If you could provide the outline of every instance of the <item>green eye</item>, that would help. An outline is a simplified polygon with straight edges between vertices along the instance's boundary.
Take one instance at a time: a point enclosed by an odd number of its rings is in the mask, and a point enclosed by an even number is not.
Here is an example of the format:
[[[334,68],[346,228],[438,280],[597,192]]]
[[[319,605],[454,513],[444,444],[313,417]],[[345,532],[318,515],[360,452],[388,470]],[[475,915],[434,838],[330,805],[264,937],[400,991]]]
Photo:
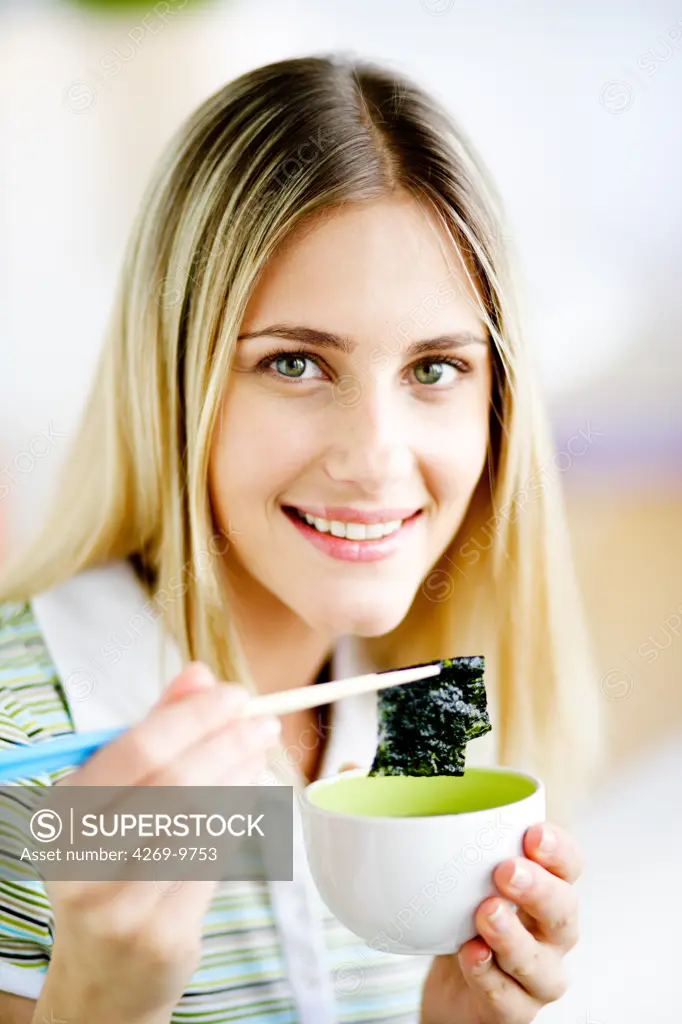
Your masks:
[[[418,364],[415,368],[415,375],[420,383],[425,384],[432,384],[437,382],[442,376],[442,364],[437,362],[425,362]]]
[[[276,363],[277,371],[282,373],[283,376],[300,377],[304,374],[306,366],[307,360],[299,356],[284,356],[277,359]],[[281,369],[281,365],[289,366],[294,371],[291,373]]]
[[[265,355],[254,368],[256,372],[267,375],[279,383],[283,380],[296,380],[307,381],[322,380],[326,378],[315,356],[302,350],[291,351],[283,350],[273,350]]]
[[[418,383],[425,385],[444,384],[453,383],[457,376],[465,371],[461,364],[449,359],[425,359],[415,365],[414,370]]]

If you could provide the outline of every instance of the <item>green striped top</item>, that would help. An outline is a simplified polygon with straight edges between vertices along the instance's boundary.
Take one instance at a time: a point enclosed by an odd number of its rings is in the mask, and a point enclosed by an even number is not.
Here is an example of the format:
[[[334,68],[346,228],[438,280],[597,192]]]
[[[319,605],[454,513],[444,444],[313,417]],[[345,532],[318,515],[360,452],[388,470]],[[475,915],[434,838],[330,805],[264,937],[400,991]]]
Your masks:
[[[326,908],[316,891],[304,890],[291,883],[220,882],[204,918],[201,960],[171,1017],[173,1024],[212,1024],[255,1021],[276,1024],[418,1024],[421,987],[432,958],[388,954],[368,946],[346,929]],[[30,603],[0,603],[0,747],[30,744],[75,731],[68,704],[55,666]],[[49,966],[54,930],[50,904],[43,883],[0,880],[0,990],[37,999]],[[24,783],[50,785],[72,769],[27,778]]]

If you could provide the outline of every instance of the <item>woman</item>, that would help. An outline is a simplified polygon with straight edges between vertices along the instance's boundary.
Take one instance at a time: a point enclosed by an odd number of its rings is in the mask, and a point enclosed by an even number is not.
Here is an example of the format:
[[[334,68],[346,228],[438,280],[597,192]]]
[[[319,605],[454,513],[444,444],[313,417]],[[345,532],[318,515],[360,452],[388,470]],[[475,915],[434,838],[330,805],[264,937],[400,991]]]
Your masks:
[[[156,170],[135,222],[96,379],[49,522],[30,552],[4,574],[0,619],[4,743],[28,743],[73,730],[128,723],[132,729],[69,775],[70,784],[233,784],[261,780],[268,769],[300,786],[349,762],[369,765],[376,742],[376,697],[343,700],[325,711],[290,715],[268,727],[238,717],[241,702],[252,692],[271,692],[373,668],[391,668],[463,653],[484,653],[493,732],[470,745],[468,763],[506,763],[536,771],[547,784],[550,808],[561,816],[596,766],[599,735],[591,666],[570,564],[549,438],[515,312],[499,200],[469,141],[432,99],[411,82],[379,67],[338,58],[285,60],[244,75],[207,100],[182,126]],[[561,957],[578,939],[574,882],[580,871],[580,850],[563,828],[536,825],[524,836],[525,857],[499,865],[494,877],[501,896],[483,901],[475,917],[479,935],[451,956],[410,959],[363,946],[321,907],[297,844],[294,883],[187,883],[171,898],[150,883],[48,884],[46,894],[15,883],[2,886],[1,1019],[105,1019],[112,1024],[247,1020],[282,1022],[368,1021],[476,1024],[530,1021],[566,988]]]

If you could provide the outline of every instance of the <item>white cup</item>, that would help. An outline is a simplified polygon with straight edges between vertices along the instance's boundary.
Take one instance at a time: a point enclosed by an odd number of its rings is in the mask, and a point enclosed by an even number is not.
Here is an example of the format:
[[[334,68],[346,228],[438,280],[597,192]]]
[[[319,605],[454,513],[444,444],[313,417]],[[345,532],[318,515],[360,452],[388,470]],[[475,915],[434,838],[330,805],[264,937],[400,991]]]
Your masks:
[[[468,768],[462,776],[368,776],[366,769],[352,770],[308,784],[299,796],[308,864],[322,899],[339,921],[373,948],[390,953],[436,955],[457,952],[463,943],[477,935],[473,915],[484,898],[498,894],[492,879],[493,869],[503,860],[523,854],[523,834],[531,825],[545,820],[545,793],[543,783],[529,775],[506,767]]]

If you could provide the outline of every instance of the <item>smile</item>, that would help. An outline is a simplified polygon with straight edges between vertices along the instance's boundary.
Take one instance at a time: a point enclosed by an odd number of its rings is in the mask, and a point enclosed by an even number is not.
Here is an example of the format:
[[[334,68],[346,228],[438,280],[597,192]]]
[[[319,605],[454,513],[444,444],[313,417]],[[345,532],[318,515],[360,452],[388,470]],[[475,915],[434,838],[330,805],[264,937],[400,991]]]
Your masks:
[[[310,525],[322,533],[329,533],[337,537],[344,537],[351,540],[358,540],[377,539],[390,534],[401,528],[404,520],[400,519],[390,521],[373,523],[357,522],[345,522],[337,520],[328,520],[321,517],[315,517],[308,513],[295,509],[296,513]]]
[[[362,513],[353,513],[354,519],[329,519],[292,506],[282,506],[284,513],[292,524],[319,550],[334,558],[349,561],[377,561],[391,556],[397,551],[422,514],[422,510],[407,514],[405,518],[380,519],[377,514],[365,513],[365,519],[361,519]]]

